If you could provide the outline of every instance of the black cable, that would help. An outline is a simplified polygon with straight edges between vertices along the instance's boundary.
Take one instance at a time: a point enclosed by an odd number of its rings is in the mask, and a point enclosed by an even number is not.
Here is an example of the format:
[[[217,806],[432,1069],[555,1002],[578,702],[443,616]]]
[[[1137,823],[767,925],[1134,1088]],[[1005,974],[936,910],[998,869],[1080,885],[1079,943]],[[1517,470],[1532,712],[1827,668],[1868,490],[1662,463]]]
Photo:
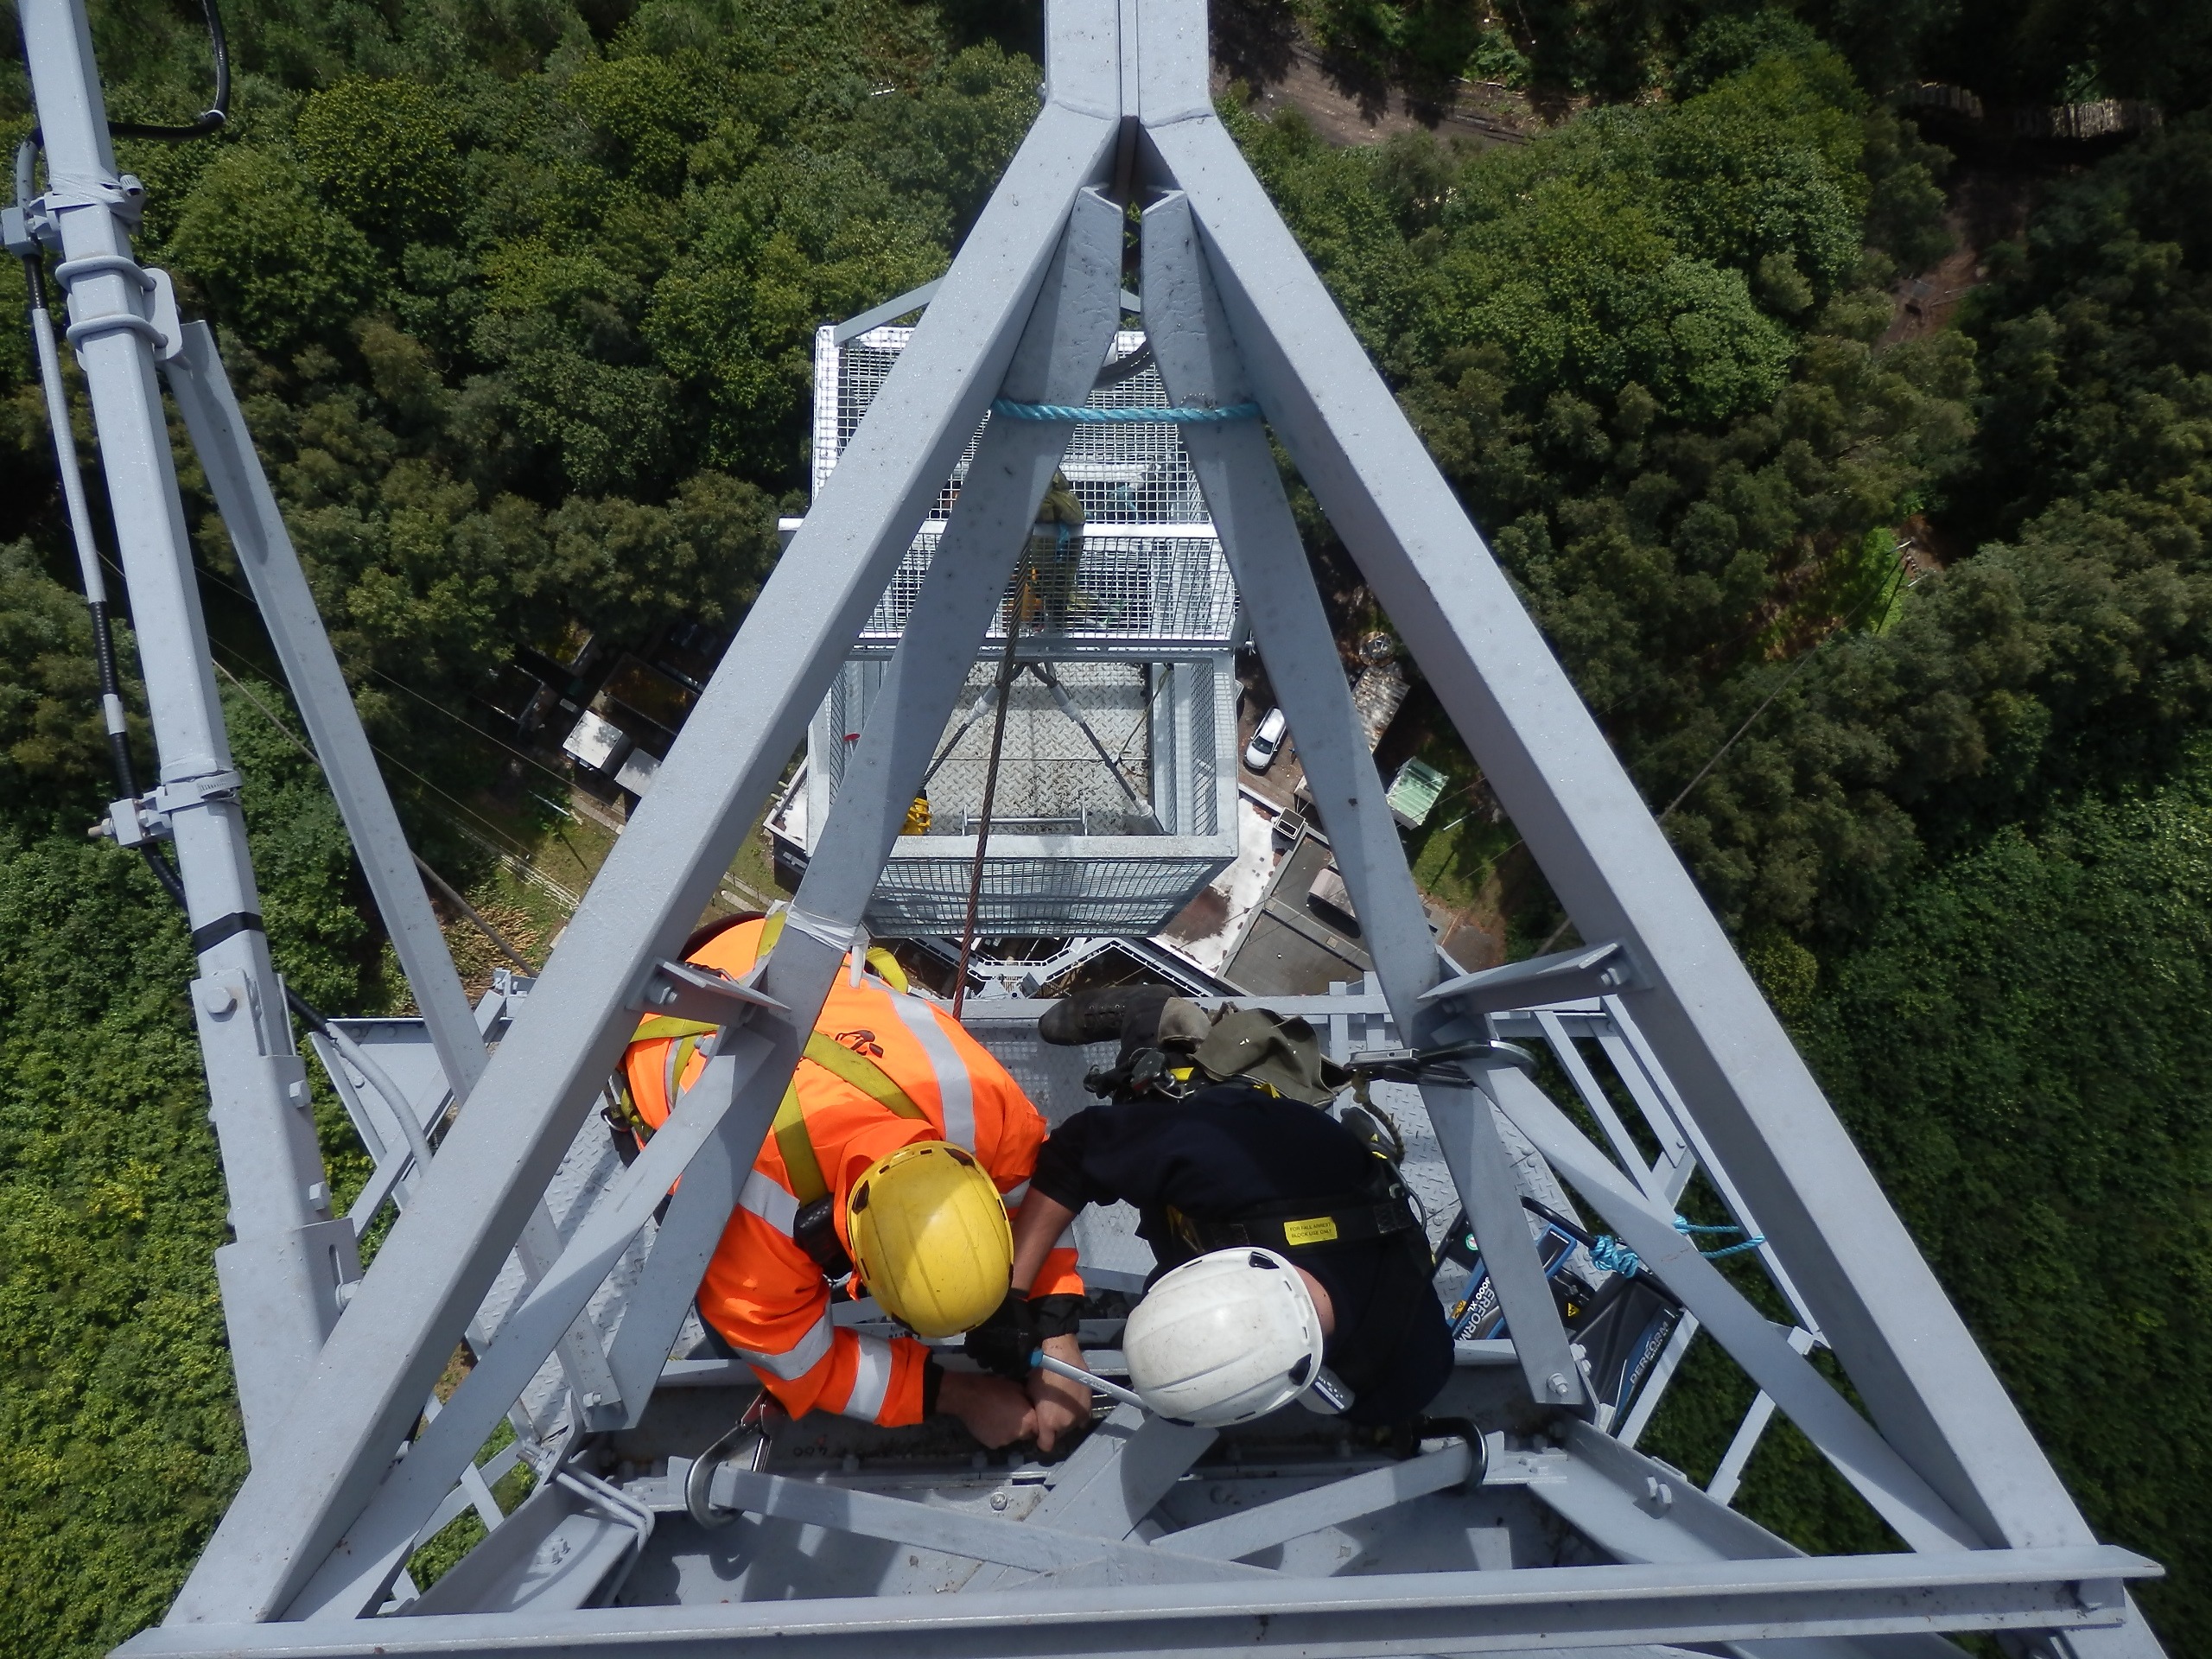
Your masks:
[[[226,41],[216,0],[201,0],[214,67],[215,91],[213,105],[188,124],[179,126],[149,124],[109,122],[109,131],[114,137],[168,141],[187,141],[213,135],[227,124],[231,89],[231,75]]]
[[[109,609],[105,600],[86,595],[92,620],[97,680],[104,709],[122,707],[120,676]],[[138,794],[127,733],[119,727],[106,733],[111,766],[119,800],[137,800]],[[158,846],[146,841],[138,848],[156,880],[181,909],[186,906],[185,891],[177,873]],[[41,260],[33,255],[23,258],[30,310],[35,315],[48,310],[47,295]]]

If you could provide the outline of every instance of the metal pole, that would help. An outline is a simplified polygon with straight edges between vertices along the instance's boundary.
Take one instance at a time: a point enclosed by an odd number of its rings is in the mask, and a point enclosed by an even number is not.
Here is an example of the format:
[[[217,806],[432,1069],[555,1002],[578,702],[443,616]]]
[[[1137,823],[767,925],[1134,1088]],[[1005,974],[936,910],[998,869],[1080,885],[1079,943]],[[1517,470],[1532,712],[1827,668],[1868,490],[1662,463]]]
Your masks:
[[[166,364],[168,380],[330,787],[384,923],[455,1098],[466,1102],[487,1059],[469,1002],[413,862],[413,857],[275,499],[251,442],[208,325],[197,321],[185,327],[182,352]]]
[[[158,285],[133,259],[130,237],[143,198],[140,186],[117,175],[84,10],[76,0],[22,0],[19,10],[30,80],[48,158],[46,208],[57,227],[73,321],[67,333],[84,370],[128,588],[160,765],[159,783],[147,807],[118,803],[118,840],[140,838],[164,817],[181,869],[199,969],[192,996],[226,1177],[234,1241],[216,1254],[250,1452],[258,1468],[337,1316],[337,1284],[352,1275],[353,1233],[343,1217],[334,1219],[310,1113],[307,1084],[264,933],[232,760],[194,579],[153,359],[155,343],[174,346],[154,323],[146,298]]]

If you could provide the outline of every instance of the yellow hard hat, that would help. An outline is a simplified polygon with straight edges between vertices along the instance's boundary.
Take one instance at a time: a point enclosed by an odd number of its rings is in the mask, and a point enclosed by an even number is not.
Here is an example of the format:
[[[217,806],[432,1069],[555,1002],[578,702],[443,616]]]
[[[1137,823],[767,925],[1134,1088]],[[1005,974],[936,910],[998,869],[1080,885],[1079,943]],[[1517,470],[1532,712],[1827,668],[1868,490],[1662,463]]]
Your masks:
[[[945,1141],[931,1141],[908,1144],[874,1162],[853,1185],[846,1205],[848,1240],[857,1276],[884,1309],[923,1337],[947,1338],[974,1328],[1000,1306],[1008,1292],[1013,1254],[1011,1231],[1003,1200],[972,1154]]]

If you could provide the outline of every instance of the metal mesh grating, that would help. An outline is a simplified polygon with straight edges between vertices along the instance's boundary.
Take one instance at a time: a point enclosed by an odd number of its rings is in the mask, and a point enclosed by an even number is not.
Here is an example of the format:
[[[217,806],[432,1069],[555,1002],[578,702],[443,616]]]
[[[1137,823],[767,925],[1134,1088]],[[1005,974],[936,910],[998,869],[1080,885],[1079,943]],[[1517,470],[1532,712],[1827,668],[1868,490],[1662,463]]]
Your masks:
[[[1236,625],[1237,597],[1219,541],[1205,528],[1147,525],[1125,533],[1088,529],[1064,563],[1041,536],[1033,586],[1045,588],[1029,605],[1025,634],[1081,643],[1124,641],[1133,645],[1212,645],[1230,641]],[[926,526],[906,556],[863,631],[861,642],[887,648],[897,641],[917,599],[943,525],[938,520]],[[1013,599],[1012,585],[993,622],[992,635],[1002,639]]]
[[[1090,740],[1034,673],[1024,669],[1011,693],[986,874],[982,927],[1004,934],[1146,936],[1165,925],[1236,852],[1234,836],[1222,829],[1216,791],[1233,754],[1188,754],[1197,736],[1233,745],[1235,725],[1220,715],[1230,660],[1224,657],[1160,667],[1110,659],[1050,664],[1065,692],[1130,786],[1126,793]],[[991,738],[992,711],[976,705],[997,677],[996,652],[974,665],[931,752],[944,761],[929,782],[930,833],[899,836],[868,912],[868,926],[880,933],[944,936],[961,928]],[[810,727],[804,845],[814,850],[887,668],[881,658],[853,658],[844,664]]]
[[[1140,664],[1103,662],[1057,664],[1052,669],[1071,702],[1118,766],[1130,790],[1124,791],[1080,728],[1065,716],[1046,685],[1027,671],[1017,676],[1009,696],[1003,753],[994,806],[994,823],[1005,833],[1123,836],[1160,833],[1148,810],[1152,791],[1146,680]],[[928,788],[935,836],[972,836],[981,812],[994,721],[989,712],[960,729],[977,700],[995,684],[998,664],[986,661],[972,669],[938,750],[942,761]]]
[[[1033,562],[1046,590],[1027,620],[1028,631],[1093,645],[1208,645],[1231,640],[1236,627],[1236,593],[1178,429],[1172,423],[1076,427],[1062,470],[1084,505],[1086,521],[1079,541],[1064,547],[1040,543]],[[913,332],[906,327],[880,327],[839,346],[827,327],[817,333],[813,480],[817,492],[823,486]],[[862,632],[862,648],[887,649],[903,629],[976,448],[971,442]],[[1090,404],[1113,407],[1165,406],[1166,394],[1156,370],[1147,367],[1121,384],[1093,392]],[[1117,338],[1117,357],[1141,348],[1143,334],[1124,330]],[[993,625],[1002,638],[1011,594]]]
[[[1216,800],[1220,760],[1214,665],[1199,659],[1179,665],[1179,671],[1190,676],[1193,683],[1188,699],[1190,728],[1191,785],[1188,792],[1193,814],[1192,828],[1199,833],[1211,834],[1217,831]],[[1229,732],[1232,743],[1235,736],[1233,722]]]
[[[1007,854],[986,856],[977,927],[981,934],[1061,937],[1098,935],[1143,936],[1155,930],[1212,876],[1225,860],[1211,856],[1123,857],[1023,852],[1017,841]],[[904,838],[879,882],[867,916],[870,931],[883,936],[957,934],[962,924],[973,866],[971,856],[931,856],[921,851],[931,837]]]
[[[1178,428],[1165,423],[1077,427],[1062,469],[1084,505],[1087,524],[1204,525],[1211,522]],[[827,326],[817,330],[816,356],[817,402],[813,449],[813,489],[818,493],[914,331],[906,327],[882,327],[839,346]],[[1096,390],[1086,402],[1099,407],[1166,407],[1167,401],[1157,369],[1148,366],[1116,385]],[[975,451],[972,440],[931,512],[933,519],[945,517]],[[1116,357],[1130,356],[1145,344],[1141,332],[1123,330],[1116,337]]]

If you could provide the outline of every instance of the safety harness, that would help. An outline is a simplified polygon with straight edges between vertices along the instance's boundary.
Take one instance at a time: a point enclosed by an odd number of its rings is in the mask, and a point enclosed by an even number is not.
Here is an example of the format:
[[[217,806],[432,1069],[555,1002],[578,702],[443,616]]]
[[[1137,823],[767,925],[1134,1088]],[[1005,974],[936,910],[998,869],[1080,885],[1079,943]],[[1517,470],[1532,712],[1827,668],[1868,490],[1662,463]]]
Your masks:
[[[1379,1144],[1370,1147],[1373,1160],[1365,1189],[1318,1205],[1313,1199],[1256,1206],[1228,1218],[1196,1218],[1168,1205],[1166,1216],[1179,1241],[1196,1255],[1230,1248],[1256,1247],[1282,1252],[1295,1263],[1303,1253],[1338,1245],[1384,1243],[1404,1254],[1399,1270],[1379,1270],[1357,1326],[1330,1343],[1329,1366],[1355,1396],[1380,1388],[1414,1322],[1434,1308],[1428,1281],[1435,1265],[1426,1232],[1393,1157]]]
[[[833,1281],[851,1273],[852,1264],[836,1233],[830,1185],[811,1140],[795,1077],[786,1089],[771,1128],[798,1207],[791,1235]],[[897,1116],[926,1123],[927,1115],[875,1061],[817,1030],[810,1033],[802,1052],[802,1063],[810,1063],[861,1092]],[[664,1068],[664,1097],[673,1110],[680,1081],[702,1039],[720,1028],[714,1023],[671,1016],[654,1016],[641,1021],[631,1041],[671,1039]],[[866,960],[898,990],[904,990],[904,976],[887,952],[871,948]],[[626,1083],[620,1094],[630,1128],[641,1145],[653,1132],[629,1099]],[[770,918],[763,930],[759,955],[764,957],[781,932],[781,914]]]
[[[1319,1214],[1296,1213],[1278,1217],[1250,1212],[1232,1220],[1196,1219],[1170,1206],[1167,1214],[1179,1237],[1198,1254],[1230,1248],[1255,1247],[1280,1251],[1332,1244],[1370,1242],[1401,1234],[1422,1232],[1401,1186],[1393,1181],[1390,1192],[1378,1201],[1346,1204]],[[1310,1201],[1300,1209],[1310,1210]]]

